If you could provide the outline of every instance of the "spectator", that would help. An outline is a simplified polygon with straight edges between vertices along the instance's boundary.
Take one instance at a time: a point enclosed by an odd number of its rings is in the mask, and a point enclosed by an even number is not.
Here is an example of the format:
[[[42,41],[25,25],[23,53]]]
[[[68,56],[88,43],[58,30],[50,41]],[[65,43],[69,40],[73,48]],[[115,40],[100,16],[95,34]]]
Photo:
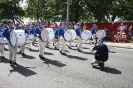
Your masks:
[[[122,32],[123,34],[126,28],[125,24],[124,26],[123,23],[121,23],[120,28],[120,36],[122,36]]]
[[[128,31],[129,29],[129,34],[128,32],[129,37],[132,37],[133,34],[132,33],[133,27],[132,29],[132,24],[130,25]]]
[[[123,42],[123,43],[127,40],[127,36],[123,31],[121,38],[121,42]]]
[[[106,27],[105,26],[104,30],[106,34],[107,32],[108,31]]]
[[[110,35],[112,41],[113,39],[113,38],[115,27],[113,22],[110,28]]]
[[[116,42],[120,42],[120,33],[118,31],[117,34],[114,35],[114,41]]]

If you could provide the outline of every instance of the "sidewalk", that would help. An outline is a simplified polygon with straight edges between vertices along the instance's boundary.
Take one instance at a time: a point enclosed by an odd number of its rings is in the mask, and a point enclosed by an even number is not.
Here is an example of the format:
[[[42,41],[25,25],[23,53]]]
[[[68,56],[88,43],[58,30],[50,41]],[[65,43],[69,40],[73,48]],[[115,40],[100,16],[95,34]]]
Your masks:
[[[108,42],[104,42],[105,44],[112,47],[125,48],[129,49],[133,49],[133,43],[120,43]]]
[[[133,49],[133,43],[121,43],[109,42],[104,42],[107,46],[114,47],[122,48]],[[83,41],[83,43],[88,43],[89,42],[91,45],[91,41],[87,41]],[[75,42],[76,42],[76,41],[75,40]]]

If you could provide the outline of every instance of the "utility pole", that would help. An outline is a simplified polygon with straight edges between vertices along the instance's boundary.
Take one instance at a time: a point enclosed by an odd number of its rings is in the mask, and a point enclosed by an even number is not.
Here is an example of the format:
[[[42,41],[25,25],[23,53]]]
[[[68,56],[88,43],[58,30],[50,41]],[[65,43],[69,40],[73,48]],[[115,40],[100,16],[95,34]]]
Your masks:
[[[69,20],[70,8],[70,0],[67,0],[67,29],[69,25]]]

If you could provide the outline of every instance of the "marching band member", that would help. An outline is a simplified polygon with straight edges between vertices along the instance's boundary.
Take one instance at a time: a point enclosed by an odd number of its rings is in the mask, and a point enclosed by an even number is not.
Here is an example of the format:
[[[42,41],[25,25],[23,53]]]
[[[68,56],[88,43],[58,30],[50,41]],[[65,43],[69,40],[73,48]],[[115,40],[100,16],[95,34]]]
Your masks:
[[[51,24],[50,23],[49,21],[48,24],[46,27],[47,28],[52,28]],[[46,45],[46,46],[44,47],[49,48],[49,40],[48,42],[47,40]]]
[[[41,30],[43,30],[43,24],[41,20],[38,21],[38,26],[35,30],[35,35],[39,34],[38,38],[39,36],[39,57],[42,58],[46,58],[44,56],[44,52],[46,43],[42,41],[40,37],[41,37]]]
[[[81,51],[81,47],[83,42],[81,38],[81,30],[80,25],[82,24],[78,23],[77,24],[77,29],[75,30],[77,35],[78,42],[77,43],[77,48],[80,53]]]
[[[34,25],[27,24],[27,29],[26,27],[25,32],[28,38],[28,35],[34,35],[34,29],[31,27]],[[31,50],[31,40],[29,40],[29,44],[27,44],[28,49]]]
[[[4,42],[0,43],[0,48],[1,58],[5,58],[4,53],[4,43],[2,43]],[[4,33],[3,25],[4,24],[0,23],[0,37],[3,41],[3,31]]]
[[[72,30],[72,25],[70,23],[68,26],[69,27],[67,28]],[[70,48],[73,41],[70,41],[68,47],[69,48]]]
[[[10,58],[9,62],[11,66],[13,64],[14,65],[18,65],[16,62],[17,46],[12,46],[10,43],[10,31],[15,30],[14,28],[14,24],[13,19],[12,21],[11,19],[7,21],[8,26],[7,27],[4,31],[3,34],[3,36],[7,38],[8,45],[9,49],[9,60]]]
[[[24,50],[25,52],[25,44],[21,46],[20,45],[20,49],[19,53],[23,56],[25,55]],[[24,30],[24,25],[21,25],[19,26],[21,30]]]
[[[60,47],[59,37],[60,38],[59,28],[58,27],[55,31],[55,36],[54,43],[55,49],[59,49]],[[60,28],[60,25],[59,26]]]
[[[57,28],[58,30],[58,25],[55,23],[53,27],[54,33],[55,33],[55,37],[53,41],[53,45],[54,47],[57,42],[59,37],[58,38],[58,34],[57,30],[58,32]],[[55,48],[56,48],[56,47],[55,46]]]
[[[61,54],[65,55],[66,43],[66,42],[63,36],[64,36],[64,33],[66,29],[65,30],[65,26],[64,22],[61,22],[60,24],[59,33],[60,37],[59,40],[60,44],[62,41],[62,45],[61,49],[59,49]]]
[[[17,21],[15,24],[15,30],[21,29],[20,28],[19,23]]]
[[[92,37],[94,44],[96,43],[96,38],[95,40],[96,36],[96,28],[97,28],[96,24],[93,24],[93,28],[91,29]]]
[[[37,39],[37,36],[34,35],[34,38],[32,42],[32,45],[34,45]],[[37,26],[38,25],[33,25],[33,31],[35,34],[35,30]]]

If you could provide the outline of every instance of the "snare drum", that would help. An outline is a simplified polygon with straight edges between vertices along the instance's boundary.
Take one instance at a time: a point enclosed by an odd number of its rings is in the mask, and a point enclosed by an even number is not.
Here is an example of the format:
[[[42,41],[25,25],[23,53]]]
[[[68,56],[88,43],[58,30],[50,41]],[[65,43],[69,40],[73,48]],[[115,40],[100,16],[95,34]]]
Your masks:
[[[49,41],[53,41],[53,40],[55,36],[55,34],[52,28],[43,28],[42,32],[41,30],[41,35],[40,36],[41,40],[45,42]]]
[[[97,38],[99,38],[100,39],[105,37],[106,36],[106,32],[103,30],[98,30],[96,33]]]
[[[84,30],[81,34],[81,38],[86,41],[87,40],[91,39],[92,35],[90,31],[88,30]]]
[[[12,46],[21,46],[25,44],[26,38],[24,30],[12,30],[10,33],[10,39],[9,40]]]
[[[76,39],[76,34],[75,30],[71,30],[71,28],[69,31],[69,29],[65,31],[64,36],[65,40],[68,41],[72,41]]]

